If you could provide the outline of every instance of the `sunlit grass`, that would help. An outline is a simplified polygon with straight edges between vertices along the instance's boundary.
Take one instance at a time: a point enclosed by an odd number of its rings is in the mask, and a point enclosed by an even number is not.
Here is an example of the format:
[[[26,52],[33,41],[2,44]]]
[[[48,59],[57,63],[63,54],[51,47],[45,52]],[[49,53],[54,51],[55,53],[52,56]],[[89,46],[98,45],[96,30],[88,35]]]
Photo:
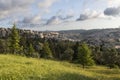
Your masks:
[[[106,67],[98,66],[94,66],[90,68],[82,69],[83,68],[79,66],[81,65],[76,64],[72,64],[67,62],[63,62],[50,60],[39,59],[29,58],[19,56],[11,55],[0,55],[0,80],[120,80],[120,70],[118,69],[109,69]]]

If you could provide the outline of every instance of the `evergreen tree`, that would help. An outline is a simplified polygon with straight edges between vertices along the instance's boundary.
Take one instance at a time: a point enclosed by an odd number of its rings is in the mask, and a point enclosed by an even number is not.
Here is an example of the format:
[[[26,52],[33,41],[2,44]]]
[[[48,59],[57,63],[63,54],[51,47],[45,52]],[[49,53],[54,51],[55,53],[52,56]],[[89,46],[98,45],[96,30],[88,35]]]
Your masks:
[[[26,56],[30,57],[34,57],[39,58],[39,55],[35,50],[32,44],[30,43],[29,47],[28,48],[27,52],[26,54],[25,52]]]
[[[28,53],[27,49],[29,45],[27,45],[26,40],[27,42],[26,36],[22,35],[20,39],[20,46],[22,46],[22,51],[21,51],[23,55],[27,55],[25,54]]]
[[[46,58],[53,58],[53,56],[49,46],[49,43],[48,42],[44,42],[43,48],[42,52],[41,57]]]
[[[32,44],[30,44],[28,50],[28,56],[31,56],[32,57],[35,51]]]
[[[0,53],[8,53],[9,49],[8,43],[9,41],[8,40],[0,39]]]
[[[117,49],[111,48],[113,49],[108,49],[105,51],[103,52],[105,52],[103,56],[105,63],[109,68],[110,66],[110,69],[116,66],[118,54],[116,50]]]
[[[62,54],[62,59],[65,60],[69,60],[70,62],[73,58],[74,51],[70,48],[67,48],[64,52],[63,56]]]
[[[103,50],[102,52],[100,46],[96,46],[98,47],[94,46],[94,50],[92,50],[93,52],[93,57],[97,64],[103,65],[104,64],[103,53],[104,55]]]
[[[91,51],[87,45],[88,44],[83,43],[82,45],[78,47],[78,49],[77,62],[80,63],[83,67],[84,69],[85,66],[89,66],[94,64],[94,60],[92,58],[91,53],[92,55]]]
[[[78,52],[79,42],[76,42],[76,43],[73,47],[74,52],[73,57],[74,62],[76,59],[77,61],[77,56]]]
[[[10,51],[15,54],[19,52],[20,51],[20,47],[19,42],[20,42],[20,38],[17,28],[16,30],[16,25],[14,24],[11,30],[10,41]]]

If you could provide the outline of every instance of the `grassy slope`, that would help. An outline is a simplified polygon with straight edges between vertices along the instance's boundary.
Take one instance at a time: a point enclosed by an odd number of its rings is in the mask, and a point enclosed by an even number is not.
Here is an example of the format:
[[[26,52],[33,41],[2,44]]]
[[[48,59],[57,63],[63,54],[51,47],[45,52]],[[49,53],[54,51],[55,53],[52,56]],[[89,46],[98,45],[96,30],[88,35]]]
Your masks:
[[[111,69],[111,70],[104,67],[99,67],[101,66],[94,67],[87,69],[83,70],[81,67],[77,67],[80,65],[76,65],[65,62],[61,62],[49,60],[39,59],[41,60],[31,58],[27,58],[18,56],[10,55],[0,55],[0,80],[120,80],[120,70],[115,69]]]

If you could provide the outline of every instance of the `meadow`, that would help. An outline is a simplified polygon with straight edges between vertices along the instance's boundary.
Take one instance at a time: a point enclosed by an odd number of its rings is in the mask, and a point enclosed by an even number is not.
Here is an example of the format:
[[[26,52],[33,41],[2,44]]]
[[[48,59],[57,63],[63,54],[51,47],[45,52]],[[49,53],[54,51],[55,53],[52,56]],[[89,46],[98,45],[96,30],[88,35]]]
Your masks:
[[[88,67],[84,69],[78,64],[74,64],[63,61],[48,60],[44,59],[27,58],[25,57],[14,55],[2,55],[1,53],[0,58],[0,80],[120,80],[120,69],[110,69],[106,67],[102,66],[96,66]]]

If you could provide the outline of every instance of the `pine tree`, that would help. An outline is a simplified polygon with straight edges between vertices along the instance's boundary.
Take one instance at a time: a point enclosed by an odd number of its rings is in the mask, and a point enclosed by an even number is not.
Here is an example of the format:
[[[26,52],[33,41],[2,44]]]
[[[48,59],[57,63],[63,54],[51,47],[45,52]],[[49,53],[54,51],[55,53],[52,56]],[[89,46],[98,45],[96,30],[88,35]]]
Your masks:
[[[35,51],[32,44],[30,44],[28,50],[28,54],[30,55],[27,55],[32,57]]]
[[[62,58],[63,60],[67,60],[71,61],[73,58],[74,50],[73,52],[72,48],[67,48],[64,52],[63,56],[62,54]]]
[[[20,47],[19,42],[20,42],[20,38],[17,28],[16,30],[16,25],[14,24],[11,30],[10,43],[10,51],[15,54],[19,52],[20,51]]]
[[[41,57],[46,58],[53,58],[53,56],[49,46],[48,42],[44,42],[44,44],[42,52]]]
[[[92,58],[91,53],[92,55],[91,51],[87,45],[88,44],[83,43],[82,45],[78,47],[78,49],[77,62],[80,63],[83,67],[84,69],[85,66],[89,66],[94,64],[94,60]]]
[[[8,44],[8,40],[0,39],[0,53],[7,53],[9,50]]]
[[[105,51],[103,52],[105,52],[103,56],[105,63],[110,69],[115,67],[117,62],[118,53],[115,48],[111,48],[113,49],[108,49]]]
[[[79,42],[76,42],[76,43],[73,47],[74,52],[73,57],[73,61],[77,60],[77,56],[78,52]]]

